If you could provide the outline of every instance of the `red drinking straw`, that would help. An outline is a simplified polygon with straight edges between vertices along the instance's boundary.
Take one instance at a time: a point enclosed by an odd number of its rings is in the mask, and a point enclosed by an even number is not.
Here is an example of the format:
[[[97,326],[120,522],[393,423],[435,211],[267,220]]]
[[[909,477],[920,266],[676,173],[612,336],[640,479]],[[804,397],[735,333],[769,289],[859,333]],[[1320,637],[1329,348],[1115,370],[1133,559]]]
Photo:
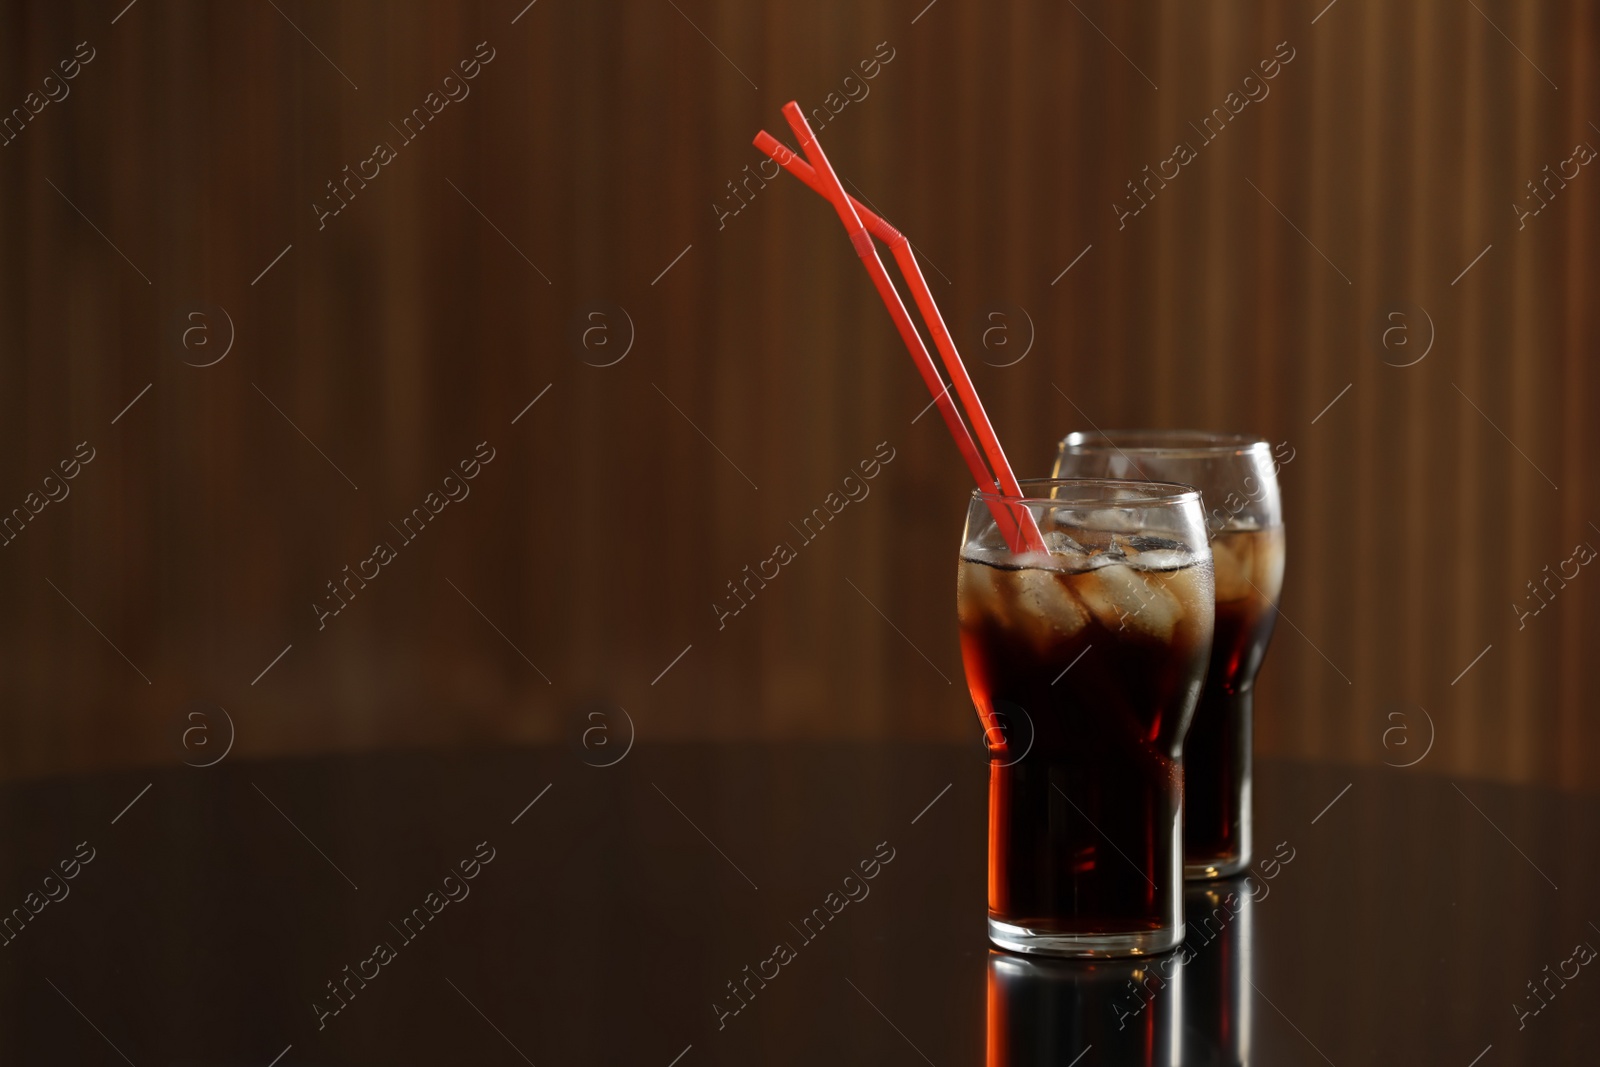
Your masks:
[[[986,492],[998,486],[1004,496],[1020,501],[1021,490],[985,412],[905,236],[847,194],[796,103],[790,102],[782,111],[813,165],[807,165],[763,130],[754,141],[759,148],[832,203],[931,392],[976,481]],[[868,220],[873,232],[889,244],[916,301],[994,472],[993,477],[976,454],[972,436],[949,400],[949,387],[944,385],[882,263],[863,219]],[[1021,503],[1004,510],[992,502],[990,508],[1011,551],[1048,551],[1031,513]]]
[[[972,475],[980,487],[992,492],[996,484],[974,440],[941,378],[925,346],[868,238],[864,245],[853,241],[926,385],[934,396],[934,400]],[[1015,517],[993,503],[990,508],[1010,548],[1021,552]],[[786,148],[763,133],[774,144],[815,178],[815,173]],[[860,227],[859,215],[853,228],[848,218],[845,225],[853,230]],[[821,182],[812,186],[827,198]]]
[[[1021,497],[1020,487],[955,347],[953,339],[932,296],[909,241],[903,234],[854,198],[849,196],[850,203],[867,230],[888,244],[905,277],[963,405],[971,419],[1000,489],[1006,496]],[[819,194],[831,200],[825,183],[813,168],[763,130],[755,139],[756,146]]]

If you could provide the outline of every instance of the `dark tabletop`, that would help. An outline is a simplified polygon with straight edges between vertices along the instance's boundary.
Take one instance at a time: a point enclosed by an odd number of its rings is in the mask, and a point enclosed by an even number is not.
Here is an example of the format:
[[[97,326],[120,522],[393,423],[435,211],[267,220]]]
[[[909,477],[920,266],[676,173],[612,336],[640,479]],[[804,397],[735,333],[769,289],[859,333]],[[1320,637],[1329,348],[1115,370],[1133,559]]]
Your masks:
[[[1579,946],[1600,947],[1600,865],[1593,834],[1600,797],[1392,770],[1265,761],[1257,775],[1258,862],[1253,876],[1189,893],[1189,950],[1182,962],[1051,963],[992,953],[985,939],[984,843],[987,767],[981,747],[786,744],[722,747],[548,748],[448,754],[391,754],[178,768],[8,786],[3,792],[0,963],[0,1062],[36,1064],[643,1064],[1189,1064],[1573,1064],[1599,1061],[1600,970]]]

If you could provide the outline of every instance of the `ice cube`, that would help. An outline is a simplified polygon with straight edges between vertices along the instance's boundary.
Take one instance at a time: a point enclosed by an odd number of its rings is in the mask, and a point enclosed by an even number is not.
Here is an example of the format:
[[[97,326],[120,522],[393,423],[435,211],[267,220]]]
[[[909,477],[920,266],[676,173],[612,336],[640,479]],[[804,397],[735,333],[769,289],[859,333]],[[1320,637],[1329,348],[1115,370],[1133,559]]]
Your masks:
[[[1049,556],[1033,554],[1023,557],[1025,564],[1063,572],[1072,572],[1090,568],[1095,565],[1092,549],[1087,548],[1063,531],[1057,530],[1044,533],[1044,540],[1049,549]]]
[[[997,583],[1005,573],[992,566],[963,557],[958,569],[958,611],[962,620],[971,624],[989,617],[1004,619],[1000,606],[1000,595]]]
[[[1177,571],[1195,562],[1194,552],[1186,552],[1180,549],[1156,549],[1140,553],[1137,562],[1141,571]]]
[[[1217,602],[1228,602],[1243,599],[1251,595],[1252,535],[1232,535],[1225,533],[1213,539],[1211,546],[1213,555],[1216,597]]]
[[[1087,554],[1085,548],[1064,531],[1058,530],[1052,530],[1043,534],[1043,538],[1052,554],[1073,555],[1082,555]]]
[[[1138,568],[1145,571],[1173,571],[1184,567],[1194,562],[1195,555],[1181,546],[1170,548],[1153,548],[1139,552],[1133,561]]]
[[[1215,599],[1212,569],[1203,563],[1195,563],[1178,569],[1159,573],[1165,591],[1174,598],[1184,618],[1194,620],[1214,616]]]
[[[1078,596],[1100,624],[1113,631],[1136,630],[1162,640],[1170,639],[1183,610],[1177,598],[1167,590],[1160,576],[1143,574],[1124,563],[1115,563],[1075,577],[1074,584]]]
[[[1088,621],[1087,613],[1059,574],[1054,571],[1029,568],[1007,573],[1012,585],[1009,602],[1013,626],[1042,651],[1058,641],[1077,633]]]
[[[1138,552],[1144,552],[1166,550],[1175,550],[1182,551],[1185,546],[1179,541],[1148,535],[1135,535],[1126,539],[1129,545]]]
[[[1254,555],[1254,580],[1263,595],[1276,602],[1281,592],[1285,565],[1285,544],[1282,529],[1263,535],[1256,535]]]

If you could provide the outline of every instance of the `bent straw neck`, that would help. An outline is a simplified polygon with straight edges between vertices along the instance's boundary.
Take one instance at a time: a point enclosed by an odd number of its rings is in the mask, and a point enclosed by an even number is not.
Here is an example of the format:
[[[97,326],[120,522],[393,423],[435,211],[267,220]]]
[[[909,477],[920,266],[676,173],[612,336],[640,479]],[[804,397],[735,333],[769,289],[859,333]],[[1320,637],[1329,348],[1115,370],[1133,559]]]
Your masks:
[[[980,487],[997,488],[1014,501],[1022,496],[1011,470],[911,250],[909,240],[855,201],[847,192],[796,102],[790,101],[782,110],[811,165],[809,178],[791,152],[764,132],[756,138],[757,146],[831,202],[921,373]],[[984,455],[979,458],[972,435],[949,399],[950,386],[943,385],[929,355],[872,242],[865,217],[874,221],[874,228],[891,243],[905,279],[951,377],[951,383],[977,433]],[[1032,513],[1020,501],[991,507],[1000,529],[1013,551],[1047,550]]]

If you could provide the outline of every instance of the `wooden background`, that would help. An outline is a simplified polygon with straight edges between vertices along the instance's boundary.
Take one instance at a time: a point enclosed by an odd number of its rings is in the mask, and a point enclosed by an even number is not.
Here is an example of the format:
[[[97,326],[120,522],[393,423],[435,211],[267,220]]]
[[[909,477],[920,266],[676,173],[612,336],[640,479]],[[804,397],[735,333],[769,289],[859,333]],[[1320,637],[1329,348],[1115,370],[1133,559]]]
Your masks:
[[[1519,629],[1528,583],[1599,540],[1594,295],[1600,174],[1587,165],[1519,228],[1528,182],[1600,139],[1593,5],[1452,0],[1119,5],[959,0],[756,4],[735,0],[437,4],[85,0],[0,6],[0,108],[18,107],[83,40],[96,56],[0,153],[0,509],[18,506],[84,440],[96,458],[0,552],[0,773],[19,778],[107,765],[205,759],[223,742],[215,706],[236,726],[233,759],[362,747],[572,739],[594,708],[626,708],[642,742],[684,737],[978,737],[959,669],[952,590],[966,476],[879,303],[827,206],[787,176],[732,199],[727,184],[761,161],[749,140],[792,97],[811,110],[856,94],[820,132],[840,171],[912,237],[1018,469],[1041,474],[1067,430],[1140,424],[1254,430],[1295,450],[1282,476],[1291,539],[1285,615],[1260,683],[1260,750],[1401,763],[1443,773],[1597,785],[1593,671],[1600,579],[1585,568]],[[496,451],[470,488],[321,630],[313,606],[346,564],[354,566],[482,440]],[[790,530],[883,441],[896,457],[811,545]],[[495,57],[412,143],[392,131],[482,41]],[[1209,145],[1192,130],[1283,43],[1294,57]],[[712,604],[785,539],[799,556],[722,629]],[[397,156],[320,230],[314,203],[383,139]],[[1115,204],[1182,139],[1198,157],[1120,228]],[[211,750],[182,741],[198,707],[216,729]]]

